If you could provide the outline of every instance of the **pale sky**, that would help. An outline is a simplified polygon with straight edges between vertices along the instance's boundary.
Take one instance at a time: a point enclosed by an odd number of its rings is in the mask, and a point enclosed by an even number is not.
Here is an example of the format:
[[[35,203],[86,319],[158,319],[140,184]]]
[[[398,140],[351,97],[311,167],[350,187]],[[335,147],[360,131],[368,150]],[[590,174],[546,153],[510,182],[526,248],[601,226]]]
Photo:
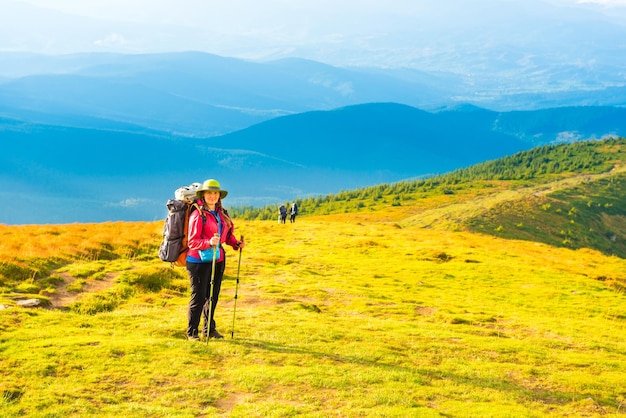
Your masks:
[[[245,0],[179,0],[175,2],[167,0],[17,0],[11,0],[16,3],[27,3],[82,16],[115,20],[124,20],[136,22],[150,20],[155,23],[182,23],[191,19],[194,23],[201,23],[204,13],[213,13],[227,18],[238,16],[255,16],[266,14],[286,14],[295,10],[303,12],[328,11],[351,13],[385,13],[391,9],[404,13],[419,10],[419,5],[427,2],[416,0],[393,0],[389,1],[371,0],[268,0],[255,1]],[[609,6],[626,6],[626,0],[552,0],[551,3],[572,4],[593,3]]]
[[[416,60],[437,53],[444,53],[448,46],[468,38],[481,37],[480,43],[507,42],[514,45],[519,43],[523,32],[551,25],[552,21],[567,18],[577,21],[589,18],[598,21],[608,19],[617,25],[626,20],[626,0],[285,0],[0,0],[0,51],[31,51],[52,54],[94,51],[136,53],[194,50],[241,58],[270,59],[294,55],[334,64],[356,65],[409,66]]]

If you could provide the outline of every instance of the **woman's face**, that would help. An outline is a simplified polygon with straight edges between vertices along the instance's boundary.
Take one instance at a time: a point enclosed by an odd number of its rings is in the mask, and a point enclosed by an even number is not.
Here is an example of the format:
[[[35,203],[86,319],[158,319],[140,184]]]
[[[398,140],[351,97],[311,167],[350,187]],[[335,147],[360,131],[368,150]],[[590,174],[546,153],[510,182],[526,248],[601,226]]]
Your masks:
[[[217,203],[220,197],[220,192],[216,191],[204,191],[204,199],[205,201],[208,205],[213,206]]]

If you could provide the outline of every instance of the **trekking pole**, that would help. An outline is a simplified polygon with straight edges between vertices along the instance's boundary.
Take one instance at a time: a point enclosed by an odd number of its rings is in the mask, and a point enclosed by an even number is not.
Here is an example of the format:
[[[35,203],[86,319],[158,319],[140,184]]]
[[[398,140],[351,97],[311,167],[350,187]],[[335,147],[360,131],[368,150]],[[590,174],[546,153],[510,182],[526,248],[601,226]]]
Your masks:
[[[212,267],[210,284],[209,305],[207,315],[208,320],[207,329],[207,345],[210,338],[210,331],[212,319],[213,299],[214,282],[216,262],[216,254],[218,250],[218,245],[215,245],[213,248]],[[219,237],[217,233],[213,235]]]
[[[236,283],[236,288],[235,290],[234,301],[233,318],[231,330],[231,339],[235,338],[234,337],[234,331],[235,319],[236,307],[238,296],[238,291],[240,271],[241,260],[242,250],[243,249],[239,248],[239,255],[237,272]],[[244,238],[244,237],[245,236],[241,235],[240,241],[243,242]]]

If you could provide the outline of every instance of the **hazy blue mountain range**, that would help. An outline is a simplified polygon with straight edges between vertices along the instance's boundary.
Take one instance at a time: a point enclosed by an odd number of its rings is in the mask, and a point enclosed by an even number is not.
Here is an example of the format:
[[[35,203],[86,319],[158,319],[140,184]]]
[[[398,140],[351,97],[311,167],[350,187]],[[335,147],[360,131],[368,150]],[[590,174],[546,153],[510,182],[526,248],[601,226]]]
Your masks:
[[[255,62],[195,52],[134,55],[91,53],[55,56],[0,52],[0,116],[31,122],[100,129],[122,128],[129,131],[155,130],[183,136],[206,137],[236,131],[276,117],[316,110],[328,110],[365,103],[389,102],[403,104],[431,111],[457,107],[463,104],[472,104],[497,111],[526,110],[566,106],[622,106],[626,104],[626,87],[604,72],[621,69],[615,68],[590,72],[586,68],[544,69],[535,68],[537,82],[525,84],[512,73],[507,82],[518,86],[504,85],[500,76],[489,76],[480,80],[453,72],[436,71],[428,72],[405,68],[340,68],[309,60],[290,58],[266,62]],[[564,80],[580,80],[568,86],[562,86],[562,81],[548,86],[552,71],[559,71]]]
[[[375,74],[357,70],[342,69],[311,61],[290,59],[267,63],[258,63],[200,53],[181,53],[142,55],[88,54],[64,56],[50,56],[0,53],[0,73],[7,77],[0,85],[0,114],[19,119],[49,123],[67,119],[70,126],[99,128],[111,121],[137,125],[144,128],[157,129],[179,135],[208,136],[234,131],[277,116],[370,102],[397,102],[417,106],[450,103],[444,91],[438,90],[432,76],[419,77],[420,72],[413,72],[413,79],[408,80],[383,73]]]
[[[398,103],[369,103],[323,111],[318,110],[277,117],[228,134],[201,138],[179,135],[106,119],[99,127],[80,127],[57,123],[40,123],[6,116],[0,117],[0,132],[3,148],[0,158],[0,197],[3,203],[0,213],[1,223],[56,223],[162,219],[166,215],[164,204],[177,187],[212,177],[219,179],[230,192],[225,205],[262,204],[284,202],[297,197],[326,194],[364,186],[445,172],[555,141],[626,134],[626,109],[613,107],[568,107],[530,111],[497,112],[469,106],[437,112],[429,112]]]

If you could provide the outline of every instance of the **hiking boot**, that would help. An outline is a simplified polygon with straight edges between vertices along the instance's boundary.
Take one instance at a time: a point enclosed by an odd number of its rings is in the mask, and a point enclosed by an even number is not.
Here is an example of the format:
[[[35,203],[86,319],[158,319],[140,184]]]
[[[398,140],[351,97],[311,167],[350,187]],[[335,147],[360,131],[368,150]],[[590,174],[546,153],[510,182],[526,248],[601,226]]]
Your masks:
[[[189,341],[200,341],[200,337],[199,339],[198,335],[188,335],[187,338]]]
[[[209,333],[209,338],[221,339],[225,338],[216,330],[211,330]]]

